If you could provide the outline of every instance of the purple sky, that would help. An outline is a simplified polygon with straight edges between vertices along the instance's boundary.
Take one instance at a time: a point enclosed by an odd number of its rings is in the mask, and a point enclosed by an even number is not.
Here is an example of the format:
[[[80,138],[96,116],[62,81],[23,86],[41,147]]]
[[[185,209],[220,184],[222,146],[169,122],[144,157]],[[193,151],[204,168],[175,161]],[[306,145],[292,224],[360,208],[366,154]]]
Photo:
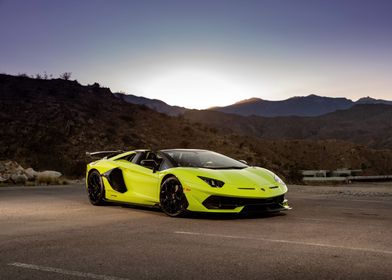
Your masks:
[[[13,74],[22,73],[34,74],[46,71],[56,76],[65,71],[72,71],[72,77],[82,83],[92,83],[96,81],[112,90],[161,99],[171,104],[203,109],[215,105],[226,105],[252,96],[274,100],[283,99],[296,95],[318,94],[328,96],[342,96],[354,99],[369,95],[377,98],[392,99],[392,1],[331,0],[287,1],[272,0],[268,1],[212,1],[190,1],[150,0],[130,1],[36,1],[0,0],[0,72]]]

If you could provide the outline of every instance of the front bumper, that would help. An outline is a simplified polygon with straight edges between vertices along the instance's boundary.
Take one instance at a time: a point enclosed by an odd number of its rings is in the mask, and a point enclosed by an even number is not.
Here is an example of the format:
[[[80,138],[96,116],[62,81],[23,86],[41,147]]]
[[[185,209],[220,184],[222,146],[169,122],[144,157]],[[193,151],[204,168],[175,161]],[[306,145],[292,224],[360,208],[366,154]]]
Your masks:
[[[237,208],[242,207],[241,212],[275,212],[279,211],[288,210],[289,208],[287,200],[284,199],[284,195],[268,198],[252,198],[232,197],[212,195],[205,199],[202,204],[208,209],[233,210]]]
[[[249,191],[245,190],[225,191],[223,189],[207,188],[199,188],[193,184],[191,189],[190,184],[186,184],[184,191],[189,204],[188,209],[189,211],[202,212],[225,213],[264,212],[268,213],[289,210],[291,209],[287,200],[283,197],[287,190],[287,188],[283,190],[279,188],[273,188],[267,193],[263,191]]]

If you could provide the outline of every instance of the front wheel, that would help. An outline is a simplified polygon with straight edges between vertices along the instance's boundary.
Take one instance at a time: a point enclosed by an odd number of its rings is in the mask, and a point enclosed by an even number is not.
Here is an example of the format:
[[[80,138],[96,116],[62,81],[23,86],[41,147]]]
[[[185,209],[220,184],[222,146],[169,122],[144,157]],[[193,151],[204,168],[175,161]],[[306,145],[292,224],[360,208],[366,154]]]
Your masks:
[[[177,217],[182,216],[186,213],[186,208],[188,207],[188,203],[186,198],[181,184],[177,178],[172,176],[164,180],[161,186],[160,195],[160,205],[163,212],[169,216],[173,217]]]
[[[94,170],[89,173],[87,183],[87,191],[90,202],[94,205],[104,205],[105,203],[104,199],[105,195],[105,192],[104,187],[100,173],[96,170]]]

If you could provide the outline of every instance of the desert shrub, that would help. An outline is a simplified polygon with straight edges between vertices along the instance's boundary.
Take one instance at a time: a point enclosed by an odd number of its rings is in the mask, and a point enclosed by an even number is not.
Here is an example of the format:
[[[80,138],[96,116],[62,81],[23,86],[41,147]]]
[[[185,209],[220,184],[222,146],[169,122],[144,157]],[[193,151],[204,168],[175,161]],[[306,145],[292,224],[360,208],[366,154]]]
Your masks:
[[[113,127],[108,127],[106,130],[107,135],[113,135],[117,134],[117,132],[115,128]]]
[[[50,176],[43,174],[39,174],[36,179],[36,184],[41,185],[45,184],[48,185],[56,185],[61,184],[61,183],[63,180],[59,178],[56,178],[52,176]]]
[[[289,183],[296,184],[301,184],[302,182],[303,176],[300,170],[299,170],[295,168],[290,168],[286,177]]]
[[[87,163],[91,161],[91,158],[86,158],[83,160],[73,161],[69,164],[63,167],[62,169],[67,176],[68,177],[75,178],[79,178],[84,176],[86,171],[86,167]]]
[[[181,141],[181,145],[180,143],[181,147],[182,148],[188,148],[191,143],[189,141],[185,140]]]
[[[209,129],[211,133],[216,134],[218,132],[216,128],[211,127],[210,129]]]
[[[132,139],[129,135],[126,134],[121,137],[121,138],[124,144],[128,144],[131,143]]]
[[[128,115],[121,115],[120,118],[125,121],[131,123],[133,122],[133,117]]]
[[[59,79],[68,80],[71,78],[72,73],[70,72],[65,72],[61,74],[60,75],[59,77],[61,78]]]

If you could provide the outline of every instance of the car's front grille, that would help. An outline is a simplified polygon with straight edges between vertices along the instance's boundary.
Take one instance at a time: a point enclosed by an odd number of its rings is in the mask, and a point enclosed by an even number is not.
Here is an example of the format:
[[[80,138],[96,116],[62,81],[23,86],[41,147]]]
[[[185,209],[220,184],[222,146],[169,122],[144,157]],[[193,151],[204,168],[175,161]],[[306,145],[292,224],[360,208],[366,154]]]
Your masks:
[[[264,208],[262,207],[268,208],[272,208],[281,207],[281,203],[283,203],[284,199],[284,194],[276,197],[258,199],[260,198],[245,198],[229,197],[213,195],[204,200],[203,204],[206,208],[211,209],[234,209],[238,207],[244,206],[252,208]]]

